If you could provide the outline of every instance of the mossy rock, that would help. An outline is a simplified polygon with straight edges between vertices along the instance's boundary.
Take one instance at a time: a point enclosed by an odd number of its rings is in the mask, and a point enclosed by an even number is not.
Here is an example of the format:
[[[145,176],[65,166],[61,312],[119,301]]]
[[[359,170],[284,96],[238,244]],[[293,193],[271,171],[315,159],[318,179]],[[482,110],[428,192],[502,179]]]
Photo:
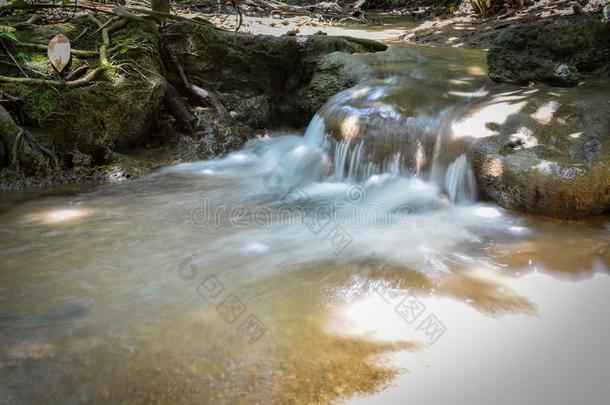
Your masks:
[[[185,22],[170,25],[163,35],[164,47],[183,65],[186,75],[196,84],[217,94],[227,109],[242,115],[242,111],[252,111],[253,118],[241,117],[258,127],[278,125],[304,125],[324,102],[335,93],[354,84],[353,80],[341,79],[342,69],[323,67],[320,76],[316,78],[323,55],[335,52],[368,52],[382,50],[387,47],[379,42],[321,35],[305,36],[287,36],[247,35],[223,31],[210,26]],[[168,77],[179,87],[182,83],[176,71],[169,73]],[[261,100],[260,109],[253,105],[253,100]],[[328,83],[332,83],[332,87],[324,87]]]
[[[583,77],[590,75],[610,75],[610,24],[604,24],[598,16],[578,15],[552,21],[542,21],[517,25],[502,32],[493,43],[488,55],[488,68],[490,78],[497,82],[524,84],[532,82],[541,82],[556,86],[576,86]]]
[[[20,113],[21,123],[33,133],[40,143],[55,151],[65,164],[74,151],[101,157],[107,148],[123,148],[136,145],[145,134],[159,109],[165,92],[165,80],[162,74],[161,60],[158,49],[159,37],[155,31],[137,23],[130,23],[111,34],[111,66],[93,82],[83,87],[73,88],[58,86],[1,83],[0,87],[9,94],[24,99],[24,107]],[[20,42],[47,43],[57,32],[64,32],[72,41],[72,49],[91,50],[99,49],[102,39],[94,23],[85,18],[76,18],[65,24],[32,26],[18,29],[17,36]],[[12,46],[17,57],[25,69],[41,72],[57,78],[44,51],[21,47],[18,43]],[[21,76],[16,68],[3,64],[0,68],[0,74],[8,76]],[[84,58],[73,55],[66,72],[82,63]],[[99,65],[99,57],[85,58],[92,69]],[[35,72],[31,77],[40,77]]]
[[[543,91],[531,97],[521,111],[511,116],[497,127],[497,135],[477,140],[470,153],[470,159],[475,169],[479,188],[484,195],[505,207],[527,212],[563,218],[580,218],[610,211],[610,91],[599,83],[595,83],[586,88],[579,88],[577,92],[563,92]]]

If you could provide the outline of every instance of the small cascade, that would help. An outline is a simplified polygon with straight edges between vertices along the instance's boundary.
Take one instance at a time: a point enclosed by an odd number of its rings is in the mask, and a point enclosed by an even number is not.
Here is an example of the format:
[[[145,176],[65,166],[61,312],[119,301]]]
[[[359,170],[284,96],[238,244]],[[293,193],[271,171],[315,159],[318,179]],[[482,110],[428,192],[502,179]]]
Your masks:
[[[311,120],[305,132],[304,137],[309,143],[319,146],[324,146],[327,136],[326,135],[326,129],[324,121],[317,113]]]
[[[399,151],[398,153],[394,154],[389,161],[385,170],[385,171],[389,173],[393,176],[397,176],[401,174],[401,155]]]
[[[362,141],[355,147],[351,156],[348,175],[348,181],[353,182],[358,180],[358,173],[363,167],[363,158],[364,150],[363,152],[364,145]]]
[[[448,167],[445,175],[444,186],[452,202],[460,204],[474,203],[476,196],[476,182],[474,173],[466,156],[462,154],[452,163]]]
[[[364,142],[361,141],[353,146],[349,141],[345,140],[338,142],[334,140],[327,134],[324,119],[316,114],[312,119],[306,131],[304,138],[307,143],[332,153],[332,177],[334,181],[350,183],[362,182],[377,174],[386,173],[393,177],[403,176],[403,161],[401,152],[396,152],[381,164],[377,164],[371,159]],[[410,173],[417,177],[429,178],[430,182],[445,192],[453,203],[460,204],[469,204],[474,202],[477,194],[475,175],[465,154],[459,152],[459,145],[450,142],[450,137],[444,133],[437,135],[434,160],[431,172],[425,173],[423,168],[425,164],[425,153],[423,145],[418,141],[413,152],[415,166]],[[448,164],[441,161],[438,156],[454,154],[459,156]],[[291,166],[302,166],[293,160]],[[454,150],[447,150],[447,146],[451,146]],[[447,122],[440,128],[447,128]]]
[[[424,166],[426,162],[426,158],[424,148],[421,142],[419,141],[418,140],[415,155],[415,172],[416,176],[421,176],[423,167]]]
[[[341,142],[336,145],[335,149],[333,165],[334,165],[334,175],[335,179],[340,180],[345,179],[345,168],[349,153],[350,153],[349,147],[349,143],[345,142]]]
[[[367,159],[365,148],[362,142],[351,148],[349,142],[343,141],[335,144],[333,165],[334,167],[334,178],[339,181],[356,182],[366,179],[372,175],[378,173],[380,167]]]
[[[393,177],[412,176],[428,182],[446,195],[454,204],[469,204],[474,202],[477,194],[475,175],[465,154],[468,143],[461,139],[454,139],[452,127],[454,123],[463,116],[465,107],[459,104],[439,109],[436,114],[423,112],[411,117],[403,118],[395,114],[388,117],[378,113],[379,106],[358,109],[357,118],[358,136],[347,137],[337,140],[336,127],[343,130],[356,108],[342,106],[341,102],[354,102],[353,96],[370,89],[366,87],[362,89],[354,89],[339,94],[321,112],[313,117],[303,137],[308,144],[326,151],[332,164],[332,179],[337,182],[350,183],[366,182],[371,176],[385,173]],[[395,135],[384,137],[384,130]],[[330,119],[328,128],[325,121]]]

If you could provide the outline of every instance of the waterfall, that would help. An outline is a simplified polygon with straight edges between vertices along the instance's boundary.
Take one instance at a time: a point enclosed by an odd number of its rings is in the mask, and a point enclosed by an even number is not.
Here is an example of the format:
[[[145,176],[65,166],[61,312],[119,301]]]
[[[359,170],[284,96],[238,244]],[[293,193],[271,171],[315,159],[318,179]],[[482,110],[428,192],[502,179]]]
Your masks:
[[[333,163],[334,165],[334,175],[335,179],[339,180],[343,180],[345,177],[345,167],[348,157],[350,151],[348,142],[343,141],[337,144],[335,148],[334,159]]]
[[[389,173],[394,176],[397,176],[401,174],[401,153],[397,153],[392,156],[392,157],[389,162],[385,171]]]
[[[476,197],[476,182],[474,173],[466,156],[462,154],[452,163],[448,167],[445,175],[444,186],[452,202],[460,204],[465,204],[474,202]]]
[[[355,148],[351,156],[348,175],[348,180],[351,182],[358,180],[358,174],[359,170],[363,168],[363,164],[364,162],[363,158],[364,150],[363,152],[364,145],[361,141]]]
[[[327,134],[324,119],[317,113],[312,119],[305,132],[304,139],[307,143],[323,149],[332,155],[332,177],[334,181],[346,183],[356,183],[366,181],[373,175],[386,173],[392,176],[408,175],[426,178],[447,194],[450,200],[456,204],[469,204],[475,201],[477,193],[475,175],[465,154],[459,154],[460,145],[454,145],[449,135],[442,130],[448,127],[448,119],[441,127],[436,137],[434,159],[431,170],[428,174],[422,172],[423,162],[425,158],[421,142],[415,142],[416,148],[413,152],[416,164],[411,172],[403,172],[401,151],[397,151],[389,157],[381,164],[377,164],[371,159],[363,140],[354,145],[347,140],[337,141]],[[459,156],[452,161],[447,159],[450,155]],[[445,154],[443,159],[438,158]]]
[[[415,175],[420,176],[422,172],[422,169],[425,163],[426,158],[425,156],[425,152],[422,144],[419,140],[417,143],[417,149],[415,153]]]
[[[324,120],[316,113],[311,120],[305,132],[304,137],[309,143],[314,144],[318,146],[323,146],[327,138],[326,134],[326,130]]]

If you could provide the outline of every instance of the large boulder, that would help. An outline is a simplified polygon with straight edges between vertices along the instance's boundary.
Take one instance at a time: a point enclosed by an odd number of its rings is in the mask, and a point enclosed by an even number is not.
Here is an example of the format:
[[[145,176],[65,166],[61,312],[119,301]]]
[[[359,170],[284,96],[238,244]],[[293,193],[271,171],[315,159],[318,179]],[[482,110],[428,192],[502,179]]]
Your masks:
[[[320,63],[324,55],[335,52],[372,52],[386,49],[386,45],[373,41],[322,35],[277,37],[262,35],[247,35],[223,31],[211,26],[185,22],[170,25],[164,33],[164,47],[174,61],[182,66],[189,81],[216,94],[221,102],[234,118],[245,121],[254,127],[267,127],[275,125],[305,125],[321,105],[333,94],[355,84],[355,78],[344,76],[340,66]],[[169,72],[168,78],[179,87],[183,81],[179,74],[179,67],[175,66]]]
[[[532,82],[541,82],[556,86],[576,86],[584,76],[592,74],[610,75],[610,24],[602,22],[596,15],[580,15],[552,21],[542,21],[517,25],[502,32],[494,42],[488,54],[488,68],[490,78],[497,82],[524,84]]]
[[[496,117],[490,116],[484,126],[496,132],[491,136],[476,140],[471,150],[471,158],[477,175],[479,188],[484,195],[505,207],[521,211],[564,218],[580,218],[610,211],[610,90],[601,83],[594,83],[571,91],[559,91],[543,90],[525,99],[519,99],[518,94],[511,94],[517,99],[503,102],[519,106],[518,111],[512,114],[502,123],[493,122]]]

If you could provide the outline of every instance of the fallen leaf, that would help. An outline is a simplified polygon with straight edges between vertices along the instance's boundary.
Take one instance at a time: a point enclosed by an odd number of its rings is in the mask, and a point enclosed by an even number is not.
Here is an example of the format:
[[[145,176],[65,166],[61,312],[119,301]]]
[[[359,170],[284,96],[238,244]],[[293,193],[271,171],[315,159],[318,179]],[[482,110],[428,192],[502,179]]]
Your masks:
[[[68,64],[70,60],[71,54],[71,48],[69,40],[64,34],[60,33],[53,37],[50,41],[48,45],[48,56],[53,66],[58,73],[61,73]]]

